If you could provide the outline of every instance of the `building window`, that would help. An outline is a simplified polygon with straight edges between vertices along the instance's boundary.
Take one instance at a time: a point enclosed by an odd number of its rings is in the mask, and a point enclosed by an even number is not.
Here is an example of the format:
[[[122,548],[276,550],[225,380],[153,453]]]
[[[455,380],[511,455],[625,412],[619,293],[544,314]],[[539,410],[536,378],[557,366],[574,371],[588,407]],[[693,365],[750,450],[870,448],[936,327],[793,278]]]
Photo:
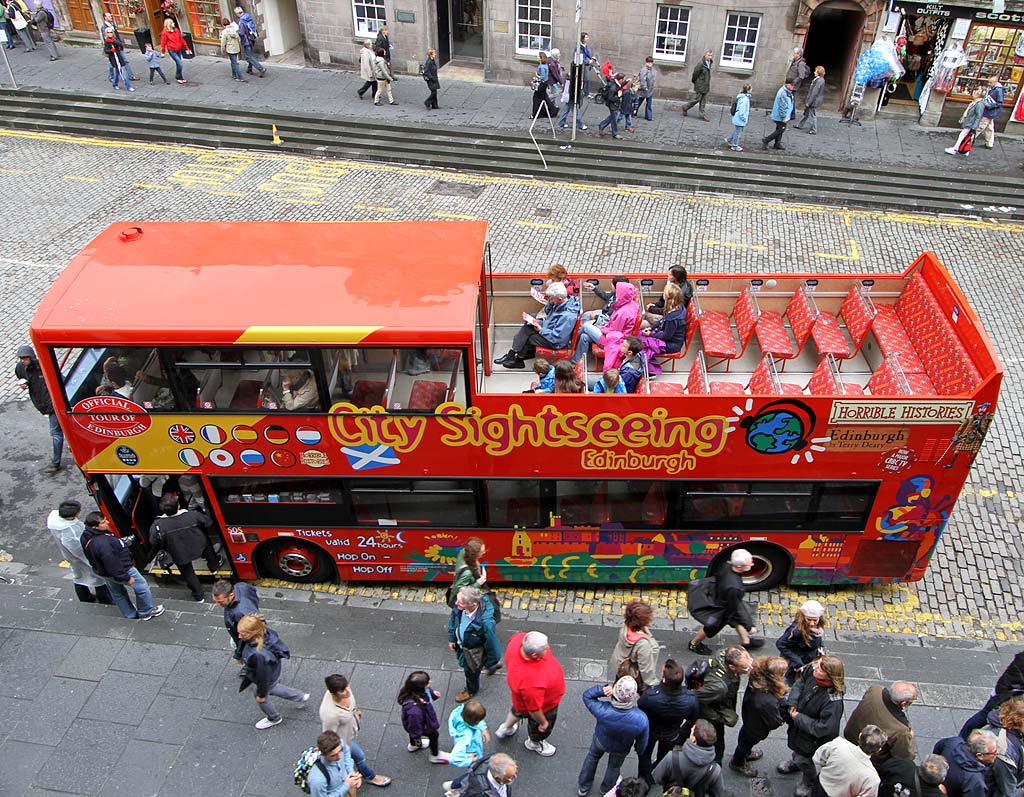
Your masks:
[[[384,0],[353,0],[353,10],[356,36],[374,36],[382,25],[386,24],[386,16]]]
[[[657,58],[669,60],[684,61],[686,53],[690,9],[677,6],[659,5],[654,54]]]
[[[951,98],[970,101],[972,92],[979,87],[988,91],[988,80],[990,76],[996,75],[1006,88],[1005,104],[1012,107],[1015,96],[1024,76],[1024,59],[1016,53],[1024,51],[1024,33],[1018,29],[974,24],[971,28],[965,46],[967,63],[960,68],[950,94]]]
[[[224,16],[218,0],[186,0],[185,5],[188,15],[192,34],[195,41],[211,44],[220,43],[220,19]]]
[[[517,52],[524,53],[536,53],[542,50],[547,51],[551,48],[552,26],[552,0],[517,0]]]
[[[761,16],[753,14],[729,12],[726,27],[720,64],[729,67],[752,68],[754,61]]]

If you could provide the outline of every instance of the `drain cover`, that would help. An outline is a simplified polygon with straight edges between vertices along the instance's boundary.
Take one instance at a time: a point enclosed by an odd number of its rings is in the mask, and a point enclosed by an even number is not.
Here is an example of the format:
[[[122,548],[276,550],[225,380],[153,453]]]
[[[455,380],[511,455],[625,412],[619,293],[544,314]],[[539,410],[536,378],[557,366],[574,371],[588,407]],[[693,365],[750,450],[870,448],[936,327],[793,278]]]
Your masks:
[[[478,198],[482,193],[486,186],[451,181],[437,180],[425,193],[468,198]]]

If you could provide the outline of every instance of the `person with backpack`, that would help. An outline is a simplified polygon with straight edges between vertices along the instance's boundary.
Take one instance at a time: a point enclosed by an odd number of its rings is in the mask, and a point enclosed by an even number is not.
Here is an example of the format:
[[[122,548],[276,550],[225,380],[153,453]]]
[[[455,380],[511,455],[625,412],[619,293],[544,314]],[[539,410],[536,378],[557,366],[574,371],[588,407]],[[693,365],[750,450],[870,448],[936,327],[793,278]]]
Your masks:
[[[711,78],[713,63],[713,50],[707,50],[704,54],[703,59],[694,67],[691,77],[695,98],[688,104],[681,107],[684,117],[688,115],[688,110],[699,104],[700,118],[704,121],[710,121],[706,114],[706,105],[707,97],[710,92]]]
[[[746,82],[734,99],[730,108],[731,120],[735,130],[724,140],[730,149],[737,152],[744,151],[740,144],[740,139],[748,123],[752,97],[752,84]]]
[[[48,50],[50,55],[49,60],[54,61],[59,60],[59,54],[54,41],[50,32],[56,27],[56,21],[54,16],[51,11],[43,7],[42,0],[35,0],[34,4],[36,9],[34,14],[32,20],[36,27],[44,44]]]
[[[473,697],[479,690],[481,673],[486,655],[485,647],[489,644],[496,645],[497,641],[488,641],[487,636],[495,636],[494,606],[478,588],[467,586],[459,589],[456,598],[456,604],[451,613],[448,625],[449,649],[455,652],[465,675],[465,688],[456,694],[455,701],[461,703]]]
[[[557,117],[557,110],[553,105],[548,94],[548,86],[550,75],[550,68],[548,64],[547,52],[541,51],[538,54],[538,62],[537,69],[531,81],[531,87],[533,91],[531,118],[536,119],[542,110],[549,118],[553,119]]]
[[[764,656],[754,662],[748,676],[748,685],[744,692],[741,713],[743,721],[735,750],[729,765],[730,769],[751,778],[758,777],[758,771],[748,762],[759,760],[764,753],[754,745],[768,738],[771,732],[783,724],[782,701],[790,689],[784,678],[788,667],[786,660],[778,656]]]
[[[108,519],[99,511],[89,512],[84,521],[85,527],[80,540],[86,557],[93,569],[105,582],[115,603],[125,619],[136,619],[147,621],[164,613],[163,605],[154,606],[151,592],[147,582],[137,568],[128,545],[128,541],[111,533]],[[135,594],[135,606],[128,597],[128,587]]]
[[[421,74],[430,92],[429,96],[424,101],[424,105],[429,110],[438,109],[437,98],[437,93],[440,88],[438,76],[438,68],[436,60],[436,50],[430,47],[427,51],[427,58],[423,63],[421,67]]]
[[[811,72],[810,68],[807,62],[804,58],[802,48],[796,47],[793,51],[785,76],[785,81],[793,83],[794,91],[798,90],[803,80],[810,76]]]
[[[258,33],[254,19],[241,6],[236,6],[234,10],[237,19],[243,54],[248,64],[247,73],[252,74],[256,72],[260,78],[265,77],[267,69],[254,56],[254,48],[258,40]]]
[[[255,724],[256,729],[264,730],[281,723],[284,719],[269,697],[274,696],[300,704],[306,704],[311,695],[279,683],[281,672],[281,661],[290,657],[290,651],[274,630],[268,628],[266,623],[259,615],[251,614],[244,617],[238,622],[238,635],[243,644],[241,654],[244,669],[239,693],[255,684],[255,698],[260,710],[266,715]]]
[[[731,553],[729,559],[718,568],[714,576],[714,604],[716,608],[704,617],[702,627],[698,629],[688,645],[690,651],[703,656],[711,655],[712,649],[705,644],[705,640],[713,638],[727,626],[735,628],[742,646],[749,649],[761,647],[764,643],[763,639],[754,637],[757,631],[754,617],[743,599],[746,591],[742,575],[751,570],[754,564],[753,557],[746,549],[736,548]]]
[[[504,753],[496,753],[476,761],[465,780],[459,797],[513,797],[513,790],[512,785],[518,775],[518,766],[514,759]]]
[[[27,8],[23,7],[19,0],[10,0],[6,8],[6,17],[13,25],[17,34],[26,48],[26,52],[35,51],[37,48],[29,30],[29,16]]]
[[[721,768],[715,761],[715,748],[718,743],[719,735],[712,723],[704,719],[698,719],[693,725],[688,738],[683,744],[675,749],[658,764],[653,773],[654,782],[663,787],[666,797],[681,797],[688,792],[696,797],[724,797],[724,787]]]
[[[1024,697],[1015,697],[1005,702],[997,709],[993,709],[988,716],[988,728],[996,735],[998,742],[998,755],[986,774],[986,781],[989,797],[1019,797],[1024,783]]]
[[[603,136],[605,128],[610,125],[613,139],[622,140],[623,136],[619,133],[617,119],[622,103],[622,96],[625,90],[625,78],[621,73],[617,73],[606,81],[601,91],[601,99],[608,109],[609,115],[598,126],[599,134]]]
[[[349,749],[334,731],[325,731],[318,736],[316,747],[304,752],[296,767],[294,779],[298,786],[312,797],[339,797],[350,794],[361,786],[362,778],[355,769]]]
[[[974,91],[972,95],[973,99],[960,118],[961,130],[954,145],[944,150],[947,154],[969,156],[982,121],[985,108],[985,89],[979,88]]]

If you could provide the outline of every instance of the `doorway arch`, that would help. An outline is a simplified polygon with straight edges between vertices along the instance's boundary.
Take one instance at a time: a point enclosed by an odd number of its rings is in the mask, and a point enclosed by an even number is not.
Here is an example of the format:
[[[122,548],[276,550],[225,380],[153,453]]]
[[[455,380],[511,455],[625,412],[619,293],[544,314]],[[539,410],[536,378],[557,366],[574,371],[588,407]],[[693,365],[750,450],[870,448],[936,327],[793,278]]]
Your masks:
[[[836,99],[835,105],[842,107],[849,90],[849,82],[856,64],[868,15],[864,3],[853,0],[827,0],[810,9],[804,52],[805,59],[812,70],[817,66],[823,66],[826,71],[826,89],[830,99]]]

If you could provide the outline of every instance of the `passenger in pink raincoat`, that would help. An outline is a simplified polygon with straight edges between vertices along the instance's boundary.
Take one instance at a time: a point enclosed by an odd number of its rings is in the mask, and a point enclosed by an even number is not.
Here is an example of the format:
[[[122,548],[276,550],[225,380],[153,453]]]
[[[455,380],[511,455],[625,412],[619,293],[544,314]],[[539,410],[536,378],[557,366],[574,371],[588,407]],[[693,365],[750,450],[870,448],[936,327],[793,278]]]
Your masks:
[[[616,284],[616,295],[614,309],[608,323],[601,328],[590,322],[582,324],[575,351],[570,361],[574,367],[585,354],[591,343],[597,343],[605,349],[604,369],[618,367],[621,356],[620,349],[622,341],[625,337],[636,333],[641,311],[636,287],[628,281]]]

